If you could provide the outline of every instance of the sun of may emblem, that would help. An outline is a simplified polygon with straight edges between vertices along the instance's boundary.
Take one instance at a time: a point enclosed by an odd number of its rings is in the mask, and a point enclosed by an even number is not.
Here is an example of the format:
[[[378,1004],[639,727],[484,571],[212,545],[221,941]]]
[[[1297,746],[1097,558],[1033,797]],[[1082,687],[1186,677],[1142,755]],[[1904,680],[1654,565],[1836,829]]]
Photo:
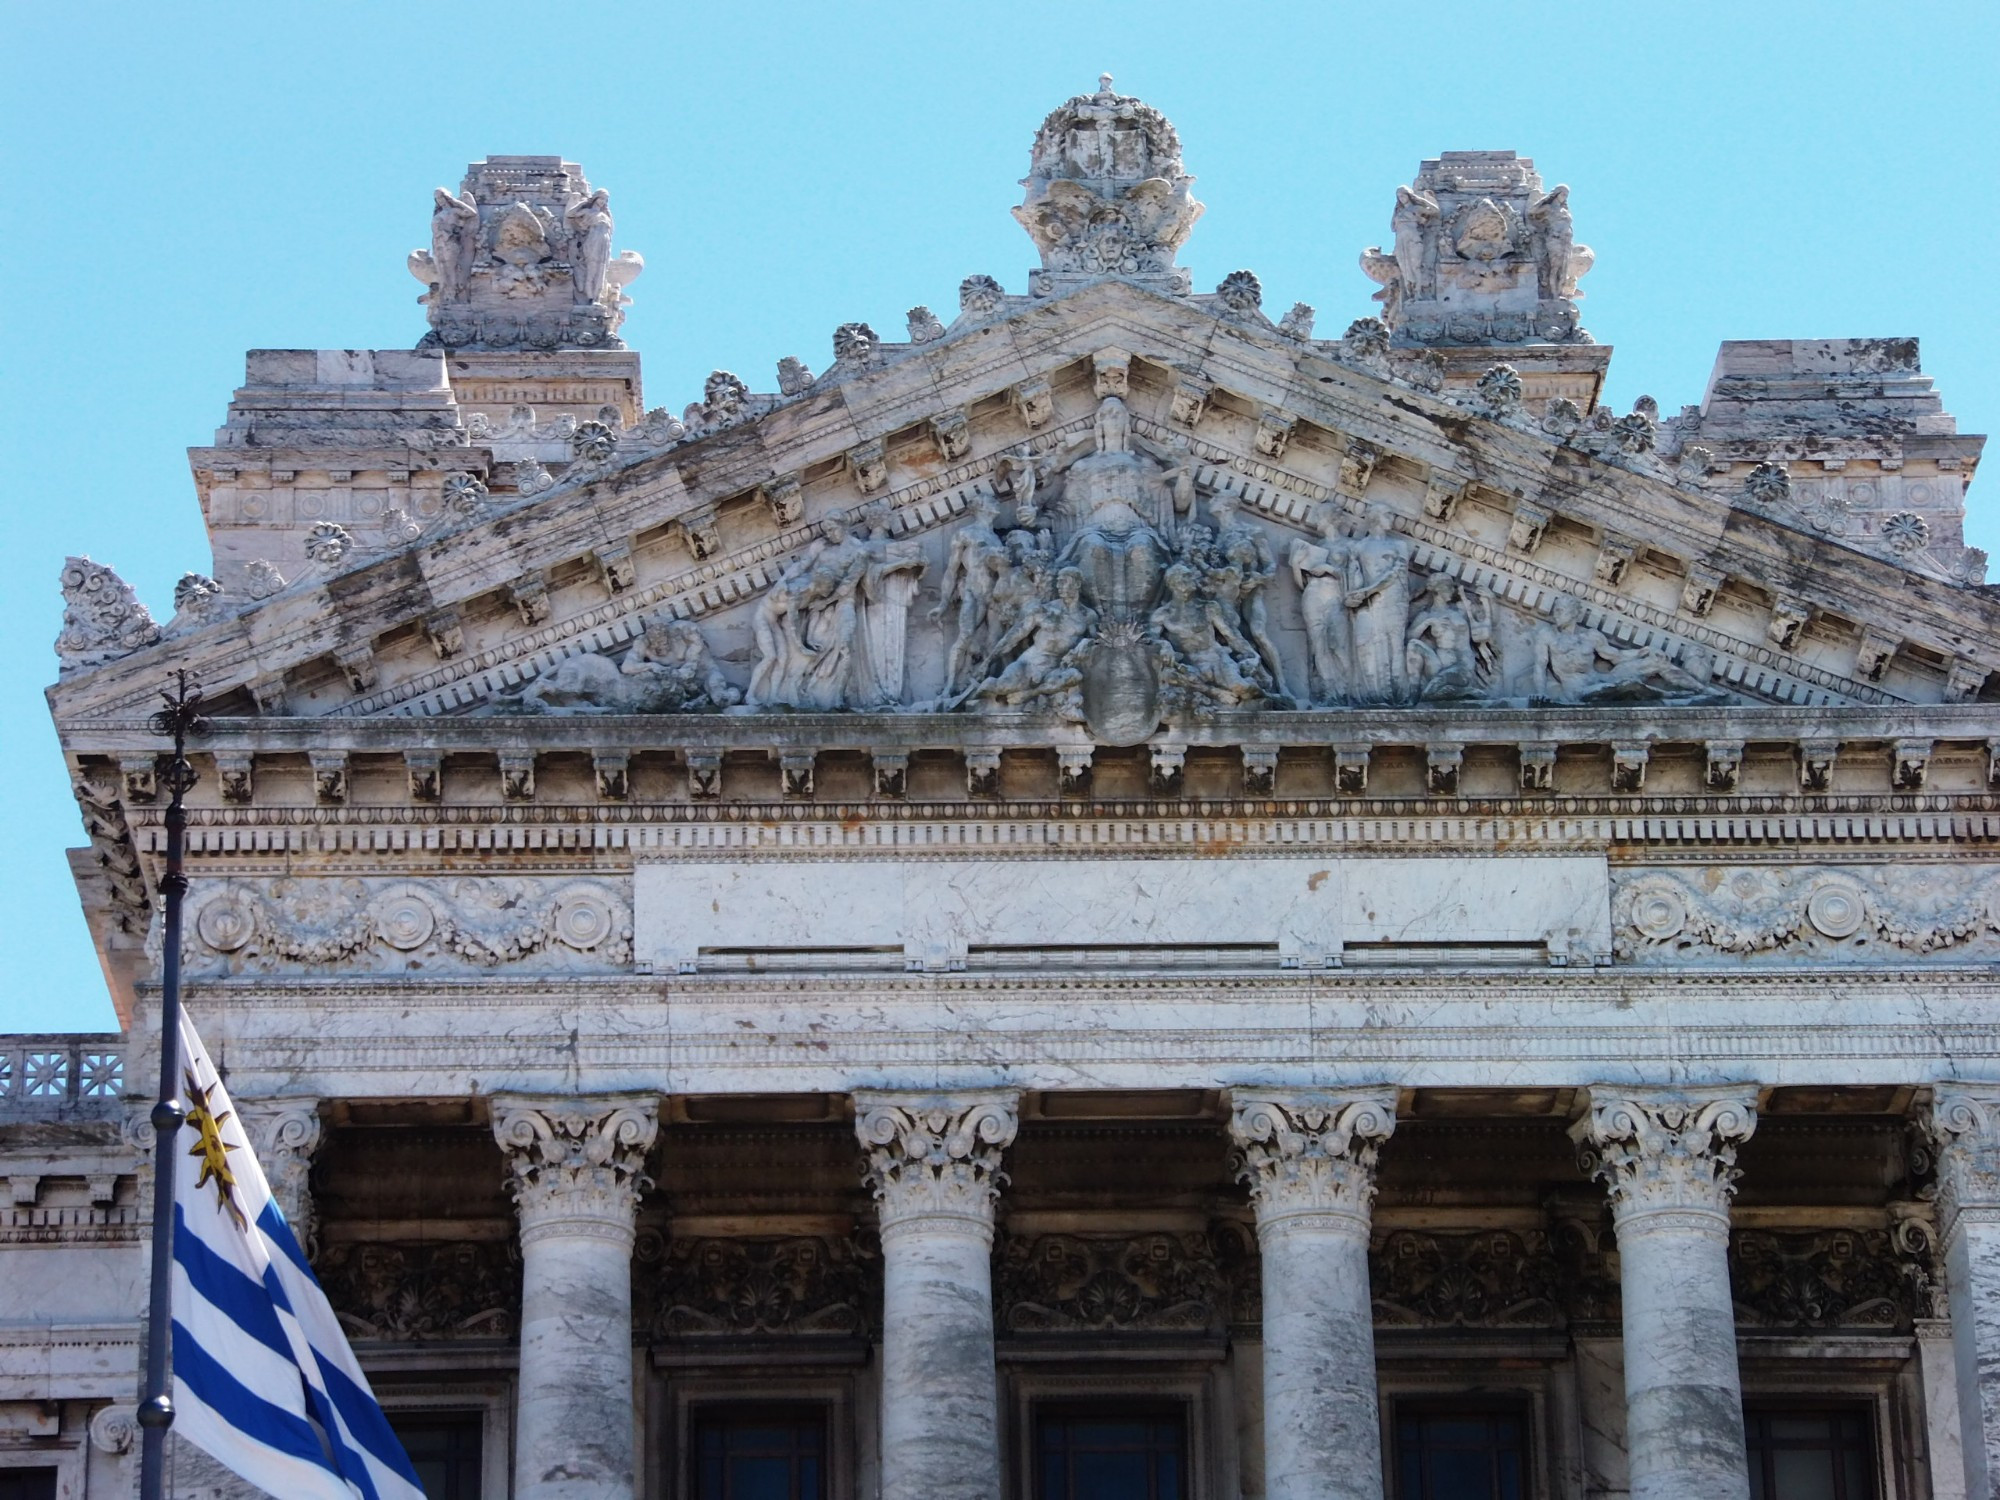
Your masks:
[[[230,1111],[216,1117],[210,1105],[210,1096],[217,1085],[201,1088],[191,1071],[184,1075],[187,1093],[194,1101],[187,1118],[187,1124],[195,1130],[198,1139],[187,1153],[202,1160],[196,1189],[215,1182],[219,1208],[227,1210],[240,1229],[245,1227],[245,1218],[234,1197],[235,1179],[227,1159],[228,1153],[239,1148],[221,1138],[221,1125],[233,1117]]]

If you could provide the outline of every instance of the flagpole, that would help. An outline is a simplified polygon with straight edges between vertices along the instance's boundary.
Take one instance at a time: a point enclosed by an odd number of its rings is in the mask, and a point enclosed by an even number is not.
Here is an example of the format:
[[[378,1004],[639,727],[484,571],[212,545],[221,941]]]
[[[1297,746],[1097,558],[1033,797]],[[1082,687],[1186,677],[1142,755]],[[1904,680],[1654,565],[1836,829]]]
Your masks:
[[[180,989],[182,908],[188,883],[183,868],[186,817],[183,798],[198,778],[185,756],[186,737],[207,727],[198,712],[202,696],[185,669],[174,672],[174,691],[161,693],[166,706],[149,721],[154,732],[171,738],[173,749],[166,775],[170,798],[165,815],[166,843],[165,873],[159,884],[163,898],[163,941],[160,1024],[160,1081],[158,1099],[149,1117],[156,1132],[151,1271],[144,1392],[136,1417],[142,1429],[141,1500],[163,1500],[165,1439],[174,1417],[171,1393],[170,1327],[177,1134],[187,1114],[179,1095],[181,998]]]

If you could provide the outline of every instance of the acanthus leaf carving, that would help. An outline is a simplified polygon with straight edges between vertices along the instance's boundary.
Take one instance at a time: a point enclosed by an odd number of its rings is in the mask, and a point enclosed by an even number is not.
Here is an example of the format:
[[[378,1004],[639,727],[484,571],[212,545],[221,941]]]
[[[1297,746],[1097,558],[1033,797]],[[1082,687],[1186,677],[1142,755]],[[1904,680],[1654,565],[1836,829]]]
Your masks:
[[[1248,1184],[1260,1225],[1299,1214],[1334,1214],[1365,1222],[1375,1194],[1374,1170],[1380,1147],[1395,1131],[1395,1091],[1386,1089],[1354,1093],[1304,1090],[1282,1092],[1235,1091],[1229,1128],[1235,1151],[1238,1178]]]
[[[62,671],[101,664],[130,654],[160,640],[160,630],[132,588],[110,568],[84,557],[66,558],[60,578],[64,603],[63,623],[55,645]]]
[[[641,1234],[634,1261],[634,1321],[636,1329],[655,1338],[761,1335],[816,1337],[865,1335],[877,1319],[871,1315],[874,1251],[859,1239],[823,1235],[783,1237],[662,1237],[650,1231]]]
[[[340,1322],[351,1336],[412,1342],[465,1337],[509,1338],[518,1327],[521,1295],[521,1265],[517,1247],[511,1238],[504,1241],[463,1240],[440,1243],[345,1241],[326,1247],[315,1260],[315,1270]]]
[[[1728,1088],[1593,1090],[1588,1112],[1571,1127],[1583,1171],[1605,1185],[1618,1223],[1656,1213],[1703,1213],[1725,1220],[1738,1172],[1735,1165],[1737,1147],[1752,1136],[1756,1125],[1755,1090]]]
[[[1370,1251],[1370,1271],[1376,1324],[1439,1327],[1561,1327],[1561,1273],[1546,1233],[1497,1229],[1466,1233],[1403,1229],[1382,1234]]]
[[[990,1237],[1000,1185],[1004,1180],[1002,1156],[1018,1130],[1018,1095],[1012,1090],[986,1090],[934,1096],[856,1091],[855,1129],[865,1154],[863,1181],[874,1191],[884,1238],[917,1221],[937,1229],[942,1224]]]
[[[1805,1330],[1844,1329],[1907,1329],[1918,1314],[1918,1286],[1901,1262],[1889,1229],[1834,1229],[1788,1232],[1738,1229],[1732,1234],[1728,1255],[1738,1322],[1743,1326]]]
[[[521,1217],[523,1245],[559,1223],[568,1233],[580,1222],[595,1222],[609,1235],[630,1240],[639,1196],[650,1183],[643,1169],[658,1132],[657,1099],[650,1095],[615,1096],[529,1097],[498,1095],[492,1101],[494,1135],[509,1160],[510,1184]]]
[[[1073,1234],[1007,1235],[997,1244],[993,1262],[997,1327],[1014,1334],[1104,1332],[1222,1334],[1229,1324],[1229,1289],[1209,1234],[1195,1232],[1160,1232],[1136,1235]]]

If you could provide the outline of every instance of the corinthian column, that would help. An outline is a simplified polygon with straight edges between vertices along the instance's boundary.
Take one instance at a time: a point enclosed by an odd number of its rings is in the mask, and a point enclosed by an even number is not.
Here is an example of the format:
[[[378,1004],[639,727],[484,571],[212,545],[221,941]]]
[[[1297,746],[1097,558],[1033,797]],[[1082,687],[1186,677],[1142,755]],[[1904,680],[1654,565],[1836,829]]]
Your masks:
[[[1394,1128],[1395,1091],[1387,1088],[1356,1091],[1235,1092],[1230,1126],[1241,1178],[1249,1184],[1256,1216],[1262,1268],[1265,1469],[1268,1500],[1382,1500],[1383,1486],[1368,1255],[1375,1159]]]
[[[634,1494],[633,1385],[630,1279],[638,1195],[647,1184],[642,1167],[657,1132],[656,1098],[646,1095],[493,1099],[493,1129],[510,1163],[519,1218],[523,1273],[514,1500],[631,1500]]]
[[[1736,1149],[1755,1129],[1755,1089],[1742,1085],[1719,1088],[1594,1088],[1589,1113],[1572,1128],[1584,1169],[1608,1187],[1620,1255],[1628,1452],[1632,1500],[1747,1500],[1749,1491],[1728,1251]]]
[[[235,1104],[275,1199],[303,1251],[310,1256],[315,1249],[316,1221],[309,1180],[311,1161],[322,1143],[323,1134],[317,1098],[270,1100],[237,1100]]]
[[[1937,1151],[1937,1210],[1949,1302],[1966,1496],[1993,1496],[2000,1488],[2000,1084],[1939,1084],[1923,1124]]]
[[[877,1199],[883,1260],[881,1435],[881,1500],[999,1500],[1000,1478],[990,1259],[1003,1150],[1016,1137],[1018,1093],[1008,1090],[934,1095],[856,1092],[856,1130],[866,1154],[864,1177]]]

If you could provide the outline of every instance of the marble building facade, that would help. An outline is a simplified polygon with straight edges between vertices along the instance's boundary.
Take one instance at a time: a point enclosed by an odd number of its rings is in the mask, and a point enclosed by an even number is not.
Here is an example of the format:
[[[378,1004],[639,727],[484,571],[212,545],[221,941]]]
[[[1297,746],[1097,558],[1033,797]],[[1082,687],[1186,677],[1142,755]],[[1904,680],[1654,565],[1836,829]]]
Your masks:
[[[157,1024],[163,748],[146,723],[170,667],[198,672],[210,713],[190,800],[187,1000],[376,1387],[437,1495],[463,1500],[1069,1500],[1966,1500],[2000,1492],[2000,704],[2000,605],[1961,526],[1983,439],[1958,433],[1908,337],[1728,342],[1698,406],[1602,405],[1610,349],[1584,332],[1570,195],[1511,152],[1445,152],[1394,193],[1387,245],[1360,255],[1380,307],[1324,331],[1304,303],[1274,317],[1248,270],[1199,293],[1177,255],[1202,212],[1171,124],[1105,79],[1041,124],[1016,213],[1040,259],[1019,290],[970,275],[949,317],[913,307],[901,338],[843,323],[822,372],[787,357],[768,392],[719,370],[681,411],[648,406],[620,325],[643,261],[617,245],[608,194],[560,157],[490,157],[433,198],[429,245],[409,257],[429,325],[413,351],[255,350],[214,441],[189,453],[214,556],[157,618],[104,562],[69,560],[51,701],[83,821],[71,867],[124,1032],[0,1040],[0,1485],[71,1500],[132,1493],[150,1141],[143,1117]],[[242,1487],[181,1447],[176,1493],[233,1498]]]

